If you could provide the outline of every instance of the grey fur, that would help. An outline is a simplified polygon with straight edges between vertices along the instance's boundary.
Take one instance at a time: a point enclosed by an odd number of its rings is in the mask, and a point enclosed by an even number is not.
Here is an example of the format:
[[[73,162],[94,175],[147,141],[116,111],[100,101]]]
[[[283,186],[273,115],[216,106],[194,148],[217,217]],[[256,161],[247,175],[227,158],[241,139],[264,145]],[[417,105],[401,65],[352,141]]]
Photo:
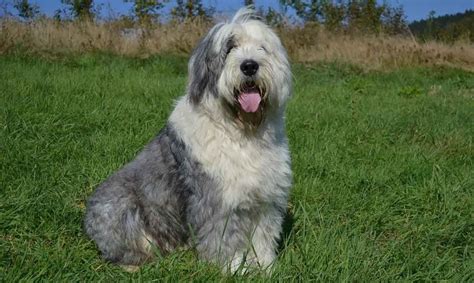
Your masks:
[[[216,97],[217,97],[217,82],[224,66],[226,53],[226,49],[216,51],[213,48],[216,33],[222,28],[223,24],[216,25],[196,47],[192,54],[189,66],[189,75],[190,73],[188,89],[189,97],[192,102],[196,104],[200,102],[204,93],[210,93]]]
[[[180,246],[194,246],[201,258],[218,263],[233,265],[254,248],[254,257],[267,267],[274,260],[276,243],[280,235],[282,220],[286,210],[288,192],[291,184],[288,150],[281,117],[274,120],[268,136],[262,151],[276,159],[268,159],[284,165],[279,167],[267,166],[258,171],[256,188],[251,188],[246,195],[251,198],[234,206],[229,206],[228,199],[223,185],[235,186],[227,179],[214,180],[208,163],[205,171],[203,166],[196,158],[210,151],[195,151],[197,145],[203,146],[204,140],[192,140],[199,135],[189,137],[185,128],[195,121],[173,118],[135,159],[111,176],[97,188],[88,201],[85,219],[85,232],[94,240],[105,259],[123,265],[138,265],[153,257],[153,245],[164,255]],[[235,43],[233,33],[226,34],[226,38],[217,34],[224,25],[216,25],[194,50],[189,65],[189,81],[186,100],[181,100],[171,116],[186,117],[187,108],[178,108],[180,102],[190,102],[193,106],[206,105],[202,101],[204,94],[220,99],[217,84],[225,65],[226,57]],[[235,20],[240,22],[252,18],[252,14],[244,10]],[[267,125],[262,125],[260,133],[256,132],[255,142],[263,138]],[[223,176],[234,174],[234,168],[248,168],[244,166],[230,167],[221,166],[227,170]],[[235,188],[236,192],[247,192],[245,184]],[[275,145],[275,152],[266,151],[271,147]],[[233,153],[234,158],[238,160],[238,154]],[[245,176],[245,169],[239,176]],[[206,127],[200,127],[204,133]]]
[[[141,245],[145,233],[151,237],[150,241],[164,254],[179,246],[190,245],[195,246],[202,258],[223,263],[238,251],[245,249],[253,229],[252,221],[258,213],[257,209],[240,209],[230,212],[225,212],[222,207],[216,184],[202,169],[202,165],[192,159],[185,145],[177,135],[172,125],[168,124],[148,146],[132,161],[100,185],[88,201],[85,222],[86,233],[94,240],[106,260],[124,265],[140,265],[153,255]]]
[[[99,186],[88,202],[85,223],[85,228],[88,235],[95,240],[104,257],[108,260],[122,264],[133,265],[140,264],[151,255],[141,247],[141,242],[144,236],[143,231],[151,236],[154,242],[163,253],[187,242],[189,236],[186,218],[187,200],[199,186],[212,186],[212,182],[202,171],[200,165],[190,159],[184,144],[180,141],[172,127],[168,125],[159,134],[135,159],[120,170]]]

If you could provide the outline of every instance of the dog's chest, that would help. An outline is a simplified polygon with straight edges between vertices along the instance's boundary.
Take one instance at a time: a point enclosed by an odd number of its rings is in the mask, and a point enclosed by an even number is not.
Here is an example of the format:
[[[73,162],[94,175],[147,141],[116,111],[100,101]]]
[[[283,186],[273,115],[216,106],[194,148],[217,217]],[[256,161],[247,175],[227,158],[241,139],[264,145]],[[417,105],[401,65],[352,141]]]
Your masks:
[[[223,204],[230,208],[242,207],[255,207],[262,204],[275,204],[285,206],[291,184],[290,156],[286,140],[283,136],[279,138],[273,133],[282,132],[283,123],[275,123],[267,127],[268,132],[259,138],[251,138],[245,137],[231,125],[227,127],[223,116],[223,122],[217,122],[213,119],[189,106],[186,100],[182,99],[178,103],[170,118],[170,123],[176,130],[189,151],[192,157],[202,165],[202,169],[212,178],[216,187],[202,189],[217,190],[214,194],[222,199]]]
[[[224,136],[208,139],[206,143],[199,146],[199,153],[197,153],[199,160],[202,164],[205,171],[217,181],[219,193],[221,194],[224,203],[231,207],[242,207],[259,205],[263,203],[286,202],[289,188],[291,184],[291,175],[288,149],[286,143],[279,145],[248,140],[236,142],[229,138]]]

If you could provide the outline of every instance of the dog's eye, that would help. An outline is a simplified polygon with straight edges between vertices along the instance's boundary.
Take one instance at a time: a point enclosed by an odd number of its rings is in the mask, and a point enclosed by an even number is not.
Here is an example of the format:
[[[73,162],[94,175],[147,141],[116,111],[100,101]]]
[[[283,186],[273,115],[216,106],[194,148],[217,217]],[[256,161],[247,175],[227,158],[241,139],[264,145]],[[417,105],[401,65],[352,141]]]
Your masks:
[[[262,45],[263,46],[261,46],[257,49],[265,52],[268,52],[266,48]]]
[[[226,54],[227,55],[231,52],[234,47],[235,49],[235,45],[230,45],[227,47]]]
[[[232,36],[228,38],[225,44],[225,56],[227,56],[232,50],[232,49],[236,47],[236,43],[235,38],[236,37]]]

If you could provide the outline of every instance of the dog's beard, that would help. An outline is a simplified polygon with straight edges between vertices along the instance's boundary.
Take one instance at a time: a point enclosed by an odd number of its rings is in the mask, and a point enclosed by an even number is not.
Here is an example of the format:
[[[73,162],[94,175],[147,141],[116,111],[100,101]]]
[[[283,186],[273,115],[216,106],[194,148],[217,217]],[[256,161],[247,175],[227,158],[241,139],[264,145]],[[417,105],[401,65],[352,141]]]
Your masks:
[[[234,103],[233,108],[237,123],[242,127],[246,129],[254,130],[264,121],[265,115],[265,108],[267,101],[266,89],[262,83],[253,81],[246,81],[234,89]]]

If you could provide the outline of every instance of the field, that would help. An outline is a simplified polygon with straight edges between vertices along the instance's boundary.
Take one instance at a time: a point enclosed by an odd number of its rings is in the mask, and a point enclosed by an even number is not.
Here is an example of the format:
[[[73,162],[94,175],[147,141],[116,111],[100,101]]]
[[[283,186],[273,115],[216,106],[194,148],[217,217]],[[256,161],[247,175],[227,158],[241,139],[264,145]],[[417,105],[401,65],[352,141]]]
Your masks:
[[[89,54],[48,59],[25,55],[3,54],[0,60],[0,281],[107,281],[130,280],[185,281],[288,280],[351,281],[360,282],[398,280],[420,281],[443,280],[472,282],[474,278],[474,73],[446,67],[405,67],[388,71],[366,71],[350,65],[324,63],[294,66],[295,94],[287,110],[287,126],[293,161],[294,181],[284,235],[274,272],[270,277],[254,272],[246,276],[225,276],[214,266],[198,261],[193,251],[179,251],[165,258],[159,258],[131,274],[102,261],[94,245],[83,233],[82,222],[86,199],[100,182],[136,154],[164,125],[174,100],[185,90],[187,58],[177,56],[155,56],[145,59],[135,59],[103,54]]]
[[[190,19],[180,23],[173,22],[145,27],[124,25],[121,21],[100,22],[82,21],[68,21],[59,23],[50,19],[41,19],[28,23],[10,19],[0,19],[0,55],[21,49],[27,53],[54,56],[69,54],[80,54],[94,52],[103,52],[120,55],[144,58],[155,55],[170,54],[181,56],[188,55],[210,28],[212,23],[196,19]],[[309,24],[304,26],[285,25],[276,29],[292,60],[299,63],[344,62],[359,66],[366,70],[379,70],[396,69],[402,67],[423,66],[427,67],[438,66],[457,68],[474,72],[474,46],[471,42],[460,41],[450,44],[437,41],[419,41],[412,37],[401,35],[397,36],[365,34],[339,33],[327,30],[322,26]]]

